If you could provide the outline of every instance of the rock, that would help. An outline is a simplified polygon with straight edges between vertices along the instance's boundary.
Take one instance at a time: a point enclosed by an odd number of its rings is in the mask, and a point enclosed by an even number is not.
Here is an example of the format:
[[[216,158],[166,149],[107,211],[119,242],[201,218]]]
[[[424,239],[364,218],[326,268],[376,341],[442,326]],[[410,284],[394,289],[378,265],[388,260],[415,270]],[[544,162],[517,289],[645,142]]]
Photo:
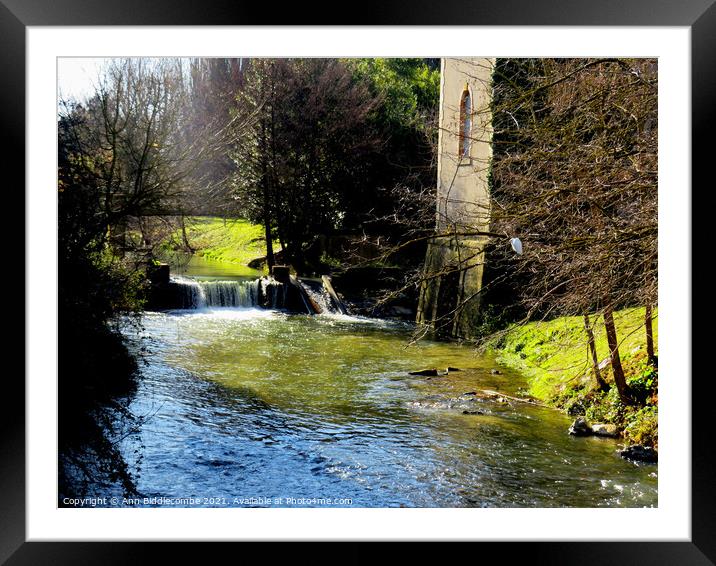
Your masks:
[[[592,430],[588,423],[583,417],[579,417],[573,422],[568,431],[570,435],[579,436],[587,436],[592,434]]]
[[[409,375],[426,376],[435,376],[439,375],[438,370],[436,369],[424,369],[426,370],[421,370],[413,372],[409,372]]]
[[[624,449],[619,451],[620,456],[623,458],[634,461],[638,461],[650,463],[656,463],[658,460],[658,452],[653,448],[640,445],[631,445]]]
[[[462,414],[467,415],[484,415],[484,412],[480,411],[474,411],[464,410],[463,409]]]
[[[490,372],[491,374],[496,375],[500,375],[501,373],[501,371],[497,369],[491,369]]]
[[[591,425],[592,432],[594,435],[615,438],[619,436],[619,430],[617,426],[613,424],[595,423]]]
[[[450,372],[456,372],[463,371],[458,368],[448,366],[447,371]]]
[[[461,394],[461,398],[463,396],[476,396],[477,394],[477,392],[475,391],[471,391],[469,392],[468,392]]]
[[[397,305],[398,306],[393,306],[388,309],[388,314],[392,316],[399,317],[414,318],[415,313],[412,309],[405,307]]]

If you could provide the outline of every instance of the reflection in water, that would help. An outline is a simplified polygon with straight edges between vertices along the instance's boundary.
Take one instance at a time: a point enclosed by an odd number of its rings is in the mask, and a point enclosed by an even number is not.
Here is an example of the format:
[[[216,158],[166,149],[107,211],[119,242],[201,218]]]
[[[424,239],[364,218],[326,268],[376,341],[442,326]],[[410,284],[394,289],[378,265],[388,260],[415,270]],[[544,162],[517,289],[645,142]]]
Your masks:
[[[568,437],[569,418],[554,410],[521,404],[504,404],[466,394],[483,388],[513,393],[525,385],[521,377],[507,369],[493,376],[494,360],[454,344],[425,341],[407,347],[410,327],[401,323],[344,316],[299,316],[261,309],[214,309],[145,314],[142,334],[127,330],[137,348],[148,348],[142,381],[132,408],[135,413],[150,416],[138,433],[124,440],[123,451],[138,473],[138,490],[147,497],[218,497],[217,505],[239,505],[234,497],[349,498],[353,507],[419,506],[424,507],[500,506],[651,506],[657,503],[656,466],[637,466],[617,457],[612,439]],[[453,366],[464,370],[432,378],[407,375],[410,370]]]
[[[253,269],[243,265],[223,262],[207,259],[197,255],[193,255],[180,264],[172,265],[172,273],[180,275],[189,275],[197,279],[206,281],[219,280],[230,280],[242,278],[258,278],[264,273],[260,270]]]

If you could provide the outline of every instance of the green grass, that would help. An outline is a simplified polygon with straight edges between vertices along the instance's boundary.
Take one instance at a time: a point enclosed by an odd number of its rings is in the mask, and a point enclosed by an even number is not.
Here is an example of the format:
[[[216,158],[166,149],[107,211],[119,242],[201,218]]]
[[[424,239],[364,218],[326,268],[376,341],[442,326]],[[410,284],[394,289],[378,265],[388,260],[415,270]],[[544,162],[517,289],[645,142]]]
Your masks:
[[[241,219],[226,219],[211,217],[191,217],[186,220],[187,226],[187,235],[190,245],[196,250],[196,254],[210,260],[245,265],[250,261],[266,254],[263,228]]]
[[[620,355],[629,391],[635,402],[623,404],[614,385],[610,366],[606,366],[601,372],[609,386],[607,391],[596,389],[591,369],[591,361],[582,317],[564,317],[545,322],[534,322],[514,327],[488,345],[495,353],[498,362],[520,370],[528,378],[529,394],[574,415],[584,415],[590,423],[603,422],[616,424],[626,443],[658,447],[658,370],[648,363],[645,344],[644,307],[623,310],[613,313],[620,347]],[[609,355],[602,318],[593,317],[592,324],[599,361],[605,360]],[[658,317],[655,309],[653,323],[655,352],[658,356]]]
[[[528,377],[530,394],[545,401],[549,401],[569,387],[584,385],[591,379],[591,364],[582,317],[563,317],[545,322],[534,322],[514,327],[498,340],[490,345],[497,355],[498,362],[520,370]],[[620,346],[620,355],[626,370],[630,367],[629,360],[645,350],[644,311],[644,307],[621,310],[613,313]],[[592,320],[598,357],[600,362],[608,357],[608,348],[602,319],[593,316]],[[658,317],[652,323],[656,350],[658,341]],[[612,371],[606,367],[602,372],[608,377]]]

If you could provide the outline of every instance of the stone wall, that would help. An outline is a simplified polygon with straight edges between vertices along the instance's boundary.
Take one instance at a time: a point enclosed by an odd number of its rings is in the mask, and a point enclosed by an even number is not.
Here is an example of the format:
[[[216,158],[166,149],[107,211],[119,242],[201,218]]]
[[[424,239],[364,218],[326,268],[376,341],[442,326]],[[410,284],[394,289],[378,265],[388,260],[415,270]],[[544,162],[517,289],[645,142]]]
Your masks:
[[[438,154],[438,183],[436,213],[437,234],[428,247],[425,266],[426,280],[422,283],[417,318],[417,322],[439,327],[457,337],[471,337],[479,310],[483,275],[485,238],[473,233],[489,231],[490,213],[489,175],[492,153],[492,116],[491,111],[492,77],[495,60],[491,58],[447,58],[442,60],[441,79]]]

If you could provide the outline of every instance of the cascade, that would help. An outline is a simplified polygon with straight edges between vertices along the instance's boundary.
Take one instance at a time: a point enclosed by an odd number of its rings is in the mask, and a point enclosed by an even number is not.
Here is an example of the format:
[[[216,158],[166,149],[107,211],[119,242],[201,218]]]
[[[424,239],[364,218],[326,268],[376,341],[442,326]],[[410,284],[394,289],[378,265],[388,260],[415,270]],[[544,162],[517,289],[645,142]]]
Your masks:
[[[173,276],[171,282],[178,285],[181,291],[184,308],[227,307],[257,307],[259,302],[259,280],[247,281],[198,281],[185,277]]]
[[[171,283],[178,291],[176,295],[180,308],[197,309],[212,307],[239,307],[245,308],[258,307],[272,309],[286,309],[290,312],[307,312],[313,314],[328,314],[345,313],[345,309],[335,304],[326,288],[315,282],[306,283],[294,278],[289,285],[268,277],[253,280],[235,281],[199,281],[189,277],[171,276]]]

